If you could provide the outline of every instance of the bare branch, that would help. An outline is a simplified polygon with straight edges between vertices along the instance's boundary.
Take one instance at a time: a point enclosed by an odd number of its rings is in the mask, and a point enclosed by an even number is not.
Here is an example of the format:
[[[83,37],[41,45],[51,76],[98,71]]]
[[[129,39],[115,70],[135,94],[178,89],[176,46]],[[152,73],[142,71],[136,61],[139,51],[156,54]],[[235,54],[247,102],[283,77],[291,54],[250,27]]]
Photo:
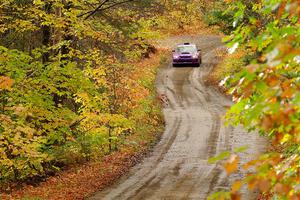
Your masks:
[[[103,11],[111,8],[122,4],[128,3],[136,0],[126,0],[128,1],[119,2],[114,4],[101,9],[98,11]]]
[[[88,15],[85,19],[89,18],[91,16],[97,12],[98,12],[99,8],[100,10],[102,6],[108,2],[110,1],[108,0],[104,0],[100,5],[93,10],[87,12],[79,15],[77,16],[80,17],[84,16],[88,14]]]
[[[98,12],[100,12],[117,6],[123,4],[128,3],[136,0],[126,0],[119,2],[113,2],[109,5],[106,6],[106,4],[112,2],[109,0],[104,0],[100,5],[93,10],[87,12],[82,14],[78,15],[78,17],[82,17],[86,15],[85,20],[89,18],[93,15],[97,13]]]

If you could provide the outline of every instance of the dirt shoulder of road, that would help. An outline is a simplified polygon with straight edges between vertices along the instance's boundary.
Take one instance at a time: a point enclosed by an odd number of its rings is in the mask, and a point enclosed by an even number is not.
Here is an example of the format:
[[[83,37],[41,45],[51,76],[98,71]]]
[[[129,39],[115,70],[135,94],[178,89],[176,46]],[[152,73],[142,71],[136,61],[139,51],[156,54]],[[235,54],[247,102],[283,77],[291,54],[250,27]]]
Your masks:
[[[223,94],[228,97],[230,97],[227,92],[227,89],[221,85],[220,84],[220,83],[222,80],[220,73],[223,73],[224,69],[224,61],[227,57],[228,55],[226,51],[226,48],[223,49],[216,52],[217,59],[219,60],[219,63],[213,66],[213,68],[210,74],[209,73],[205,80],[206,85],[210,85],[212,86]]]
[[[26,184],[18,185],[9,192],[5,194],[4,193],[0,194],[0,199],[7,200],[13,200],[17,199],[36,200],[44,199],[51,200],[81,200],[110,185],[122,176],[128,172],[130,168],[141,161],[151,150],[159,140],[163,132],[163,120],[161,124],[157,124],[157,127],[152,127],[152,129],[137,133],[134,134],[127,139],[135,143],[139,143],[138,147],[126,146],[116,152],[104,157],[99,161],[88,162],[83,164],[79,164],[75,166],[69,166],[53,176],[49,177],[43,181],[35,184],[37,185]],[[156,69],[160,66],[164,59],[163,59],[167,52],[163,50],[159,50],[158,52],[149,56],[149,58],[141,61],[135,65],[139,68],[143,67]],[[155,84],[154,79],[152,84]]]
[[[138,152],[116,152],[104,158],[101,162],[95,163],[88,163],[83,165],[75,166],[68,170],[63,171],[55,176],[49,178],[45,181],[36,186],[29,185],[25,185],[22,190],[15,190],[11,193],[2,196],[2,199],[22,199],[31,200],[44,199],[59,200],[63,199],[66,200],[83,199],[87,196],[111,184],[125,173],[143,157],[145,150]]]

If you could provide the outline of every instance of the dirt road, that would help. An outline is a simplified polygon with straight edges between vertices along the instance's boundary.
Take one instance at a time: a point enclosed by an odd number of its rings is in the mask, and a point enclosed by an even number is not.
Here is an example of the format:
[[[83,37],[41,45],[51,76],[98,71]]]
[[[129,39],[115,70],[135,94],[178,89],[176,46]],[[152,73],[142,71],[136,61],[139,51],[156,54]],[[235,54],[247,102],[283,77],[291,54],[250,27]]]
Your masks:
[[[239,173],[230,178],[227,177],[221,166],[215,164],[209,165],[207,159],[224,151],[230,151],[238,147],[249,144],[250,148],[241,155],[244,162],[252,158],[264,149],[265,141],[256,134],[248,134],[240,127],[225,127],[223,118],[226,108],[231,105],[231,101],[218,92],[212,86],[207,86],[204,82],[205,78],[212,68],[218,61],[216,54],[216,50],[223,48],[220,38],[216,36],[179,36],[162,41],[160,45],[172,48],[172,46],[186,41],[196,43],[203,51],[203,65],[199,68],[174,68],[170,65],[163,67],[160,71],[157,78],[157,87],[158,93],[167,95],[169,102],[164,109],[166,128],[161,140],[155,148],[151,155],[138,165],[133,168],[129,174],[113,186],[96,194],[90,200],[125,200],[129,199],[138,200],[204,200],[212,193],[219,190],[228,189],[229,183],[244,175]],[[250,200],[255,199],[255,194],[243,190],[243,199]]]

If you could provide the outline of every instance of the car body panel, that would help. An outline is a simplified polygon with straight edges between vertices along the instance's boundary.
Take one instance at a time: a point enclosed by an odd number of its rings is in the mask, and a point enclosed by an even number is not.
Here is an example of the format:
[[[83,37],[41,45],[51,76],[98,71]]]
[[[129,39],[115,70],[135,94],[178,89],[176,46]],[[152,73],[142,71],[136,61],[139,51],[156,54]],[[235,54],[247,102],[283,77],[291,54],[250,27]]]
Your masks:
[[[201,54],[200,50],[198,50],[196,45],[195,44],[185,43],[183,44],[177,45],[176,49],[174,51],[173,49],[173,54],[172,58],[173,62],[173,66],[186,65],[191,65],[200,66],[201,62]]]

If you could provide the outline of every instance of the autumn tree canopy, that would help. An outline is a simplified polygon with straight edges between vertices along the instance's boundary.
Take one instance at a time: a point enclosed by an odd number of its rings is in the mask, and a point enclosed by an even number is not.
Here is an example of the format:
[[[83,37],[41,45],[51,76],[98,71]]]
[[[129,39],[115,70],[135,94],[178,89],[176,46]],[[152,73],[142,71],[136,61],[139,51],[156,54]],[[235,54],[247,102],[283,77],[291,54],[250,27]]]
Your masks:
[[[11,183],[52,174],[65,165],[96,159],[115,150],[126,143],[126,137],[139,130],[149,130],[160,122],[160,112],[154,101],[154,69],[138,68],[132,64],[140,59],[147,57],[156,49],[146,41],[161,35],[158,31],[170,27],[182,29],[182,24],[188,24],[196,21],[198,12],[198,1],[176,1],[146,0],[140,1],[122,0],[7,0],[0,3],[0,135],[0,179],[1,189],[7,189]],[[195,14],[185,14],[186,8]]]

